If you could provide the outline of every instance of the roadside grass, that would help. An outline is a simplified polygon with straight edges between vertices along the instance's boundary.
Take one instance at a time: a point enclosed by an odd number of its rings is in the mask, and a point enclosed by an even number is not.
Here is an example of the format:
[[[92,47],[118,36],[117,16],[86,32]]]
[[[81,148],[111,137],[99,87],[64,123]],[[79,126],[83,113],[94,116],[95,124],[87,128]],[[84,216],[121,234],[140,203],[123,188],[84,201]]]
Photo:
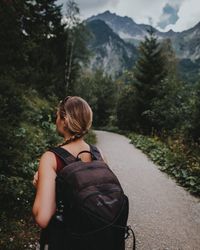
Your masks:
[[[182,139],[178,138],[174,139],[169,137],[164,143],[161,139],[155,135],[150,137],[148,136],[141,135],[134,133],[130,133],[128,137],[130,138],[132,143],[138,148],[142,150],[150,159],[158,165],[160,170],[165,172],[175,179],[180,185],[184,187],[192,194],[200,197],[200,147],[195,144],[189,145],[185,145]]]

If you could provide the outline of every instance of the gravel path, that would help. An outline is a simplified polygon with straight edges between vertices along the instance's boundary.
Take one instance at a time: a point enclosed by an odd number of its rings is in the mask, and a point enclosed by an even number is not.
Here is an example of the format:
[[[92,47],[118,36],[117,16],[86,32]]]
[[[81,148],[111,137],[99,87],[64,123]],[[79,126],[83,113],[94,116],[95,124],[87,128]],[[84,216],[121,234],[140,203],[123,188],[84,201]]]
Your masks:
[[[121,135],[109,132],[101,131],[95,131],[97,135],[97,145],[102,151],[106,157],[111,168],[118,177],[125,192],[128,195],[130,204],[129,220],[128,222],[132,227],[135,233],[136,239],[136,250],[200,250],[200,200],[192,196],[181,187],[176,184],[175,181],[162,172],[139,150],[129,143],[129,139]],[[127,243],[127,249],[131,249],[132,241],[131,237]]]

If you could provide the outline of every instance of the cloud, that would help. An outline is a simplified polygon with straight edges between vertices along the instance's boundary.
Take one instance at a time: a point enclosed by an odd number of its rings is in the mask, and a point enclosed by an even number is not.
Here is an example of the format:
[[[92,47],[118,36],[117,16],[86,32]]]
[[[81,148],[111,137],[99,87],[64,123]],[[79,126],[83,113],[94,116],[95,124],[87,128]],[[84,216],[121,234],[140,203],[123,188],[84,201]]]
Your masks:
[[[91,9],[96,9],[110,5],[112,6],[113,4],[114,6],[121,0],[78,0],[76,1],[80,8],[80,9],[84,10]]]
[[[164,6],[163,11],[163,12],[157,25],[162,29],[164,29],[167,25],[171,24],[175,24],[179,18],[177,14],[179,9],[179,6],[178,5],[172,6],[168,3]]]
[[[108,10],[122,16],[128,16],[132,18],[137,22],[142,23],[148,23],[149,18],[153,17],[154,15],[153,22],[156,17],[158,14],[158,19],[162,11],[162,8],[167,0],[155,0],[150,2],[149,0],[75,0],[78,5],[80,9],[80,11],[83,17],[86,18]],[[64,3],[64,6],[67,1],[68,0],[58,0],[58,3]],[[64,8],[66,8],[65,5]]]
[[[131,17],[136,23],[142,23],[149,24],[151,21],[153,26],[157,23],[162,12],[162,9],[165,4],[166,0],[156,0],[152,1],[146,0],[120,0],[118,4],[114,6],[111,6],[109,10],[118,14],[118,15]]]
[[[122,16],[128,16],[132,18],[136,23],[150,24],[162,31],[167,31],[171,28],[176,31],[181,31],[190,28],[200,21],[200,0],[152,0],[154,1],[146,0],[76,0],[80,9],[81,15],[84,19],[96,14],[101,13],[108,10]],[[63,3],[68,0],[58,0],[58,3]]]
[[[180,7],[178,12],[177,14],[179,17],[178,21],[174,24],[173,25],[171,24],[166,27],[165,30],[173,29],[175,31],[182,31],[191,28],[197,24],[200,20],[200,1],[198,0],[193,0],[187,1],[185,0]]]

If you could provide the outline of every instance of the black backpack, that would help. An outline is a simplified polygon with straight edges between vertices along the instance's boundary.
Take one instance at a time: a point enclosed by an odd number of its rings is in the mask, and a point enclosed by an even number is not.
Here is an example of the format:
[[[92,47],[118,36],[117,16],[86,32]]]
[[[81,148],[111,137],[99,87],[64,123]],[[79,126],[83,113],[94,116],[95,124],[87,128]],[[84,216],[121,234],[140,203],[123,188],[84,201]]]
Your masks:
[[[125,240],[129,235],[129,231],[132,232],[134,240],[133,249],[135,249],[135,237],[132,229],[127,224],[129,209],[129,202],[128,198],[124,193],[119,181],[116,176],[102,158],[98,148],[90,144],[90,151],[82,151],[75,157],[66,150],[60,147],[49,149],[62,159],[65,163],[65,167],[60,170],[56,178],[56,198],[57,210],[46,229],[42,229],[40,240],[40,250],[44,249],[45,244],[49,245],[47,250],[125,250]],[[83,152],[87,152],[91,154],[92,158],[92,162],[82,162],[78,156]]]

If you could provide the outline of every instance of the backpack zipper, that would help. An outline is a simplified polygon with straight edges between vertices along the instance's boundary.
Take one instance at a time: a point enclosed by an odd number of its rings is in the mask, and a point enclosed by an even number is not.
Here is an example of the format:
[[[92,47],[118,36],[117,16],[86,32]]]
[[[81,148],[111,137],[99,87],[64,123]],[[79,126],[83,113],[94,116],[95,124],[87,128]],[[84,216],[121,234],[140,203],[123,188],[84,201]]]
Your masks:
[[[121,192],[121,189],[117,188],[112,188],[108,190],[103,192],[97,191],[94,192],[88,195],[83,199],[83,204],[87,198],[88,199],[90,196],[97,194],[105,194],[112,193],[116,191]]]

